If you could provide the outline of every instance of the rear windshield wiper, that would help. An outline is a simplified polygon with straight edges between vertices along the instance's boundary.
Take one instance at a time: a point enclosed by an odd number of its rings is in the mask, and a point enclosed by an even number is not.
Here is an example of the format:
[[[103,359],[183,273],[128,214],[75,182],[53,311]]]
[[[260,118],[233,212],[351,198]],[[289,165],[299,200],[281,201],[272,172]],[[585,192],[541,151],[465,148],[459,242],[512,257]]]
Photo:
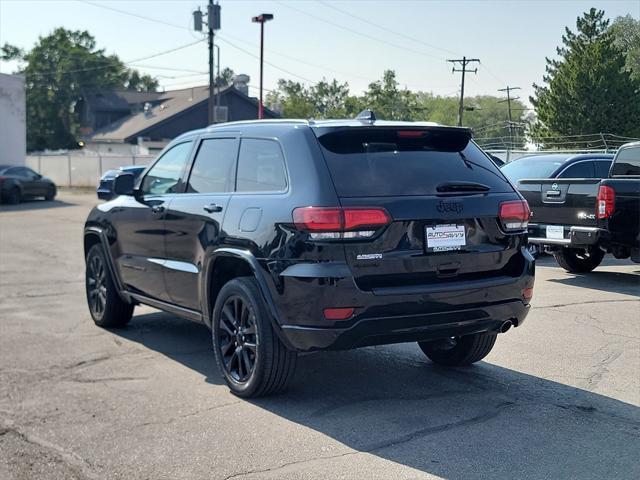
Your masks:
[[[472,182],[466,182],[460,181],[458,182],[445,182],[441,183],[436,186],[436,191],[444,193],[447,192],[485,192],[490,190],[489,186],[483,184]]]

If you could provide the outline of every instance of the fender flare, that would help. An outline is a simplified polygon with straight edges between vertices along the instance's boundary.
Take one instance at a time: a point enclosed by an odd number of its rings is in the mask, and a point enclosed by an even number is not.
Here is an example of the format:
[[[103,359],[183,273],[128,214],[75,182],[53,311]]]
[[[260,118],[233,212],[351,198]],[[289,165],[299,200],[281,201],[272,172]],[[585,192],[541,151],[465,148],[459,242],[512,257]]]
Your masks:
[[[97,226],[89,226],[84,228],[84,234],[83,239],[90,235],[97,236],[102,247],[112,279],[113,279],[118,293],[122,300],[123,300],[131,304],[132,300],[124,288],[124,287],[110,250],[108,246],[109,244],[106,234],[102,228]],[[87,252],[85,252],[85,258],[86,256]]]
[[[208,326],[212,329],[212,322],[213,308],[209,311],[211,284],[212,275],[210,274],[215,263],[219,258],[228,257],[235,258],[244,261],[250,267],[257,282],[260,291],[269,311],[270,320],[275,331],[279,338],[288,349],[295,350],[283,332],[280,323],[280,317],[266,280],[262,269],[257,259],[251,251],[243,249],[226,247],[222,247],[214,251],[212,255],[208,258],[203,271],[203,292],[205,300],[204,305],[207,310],[205,315],[203,315],[203,319]]]

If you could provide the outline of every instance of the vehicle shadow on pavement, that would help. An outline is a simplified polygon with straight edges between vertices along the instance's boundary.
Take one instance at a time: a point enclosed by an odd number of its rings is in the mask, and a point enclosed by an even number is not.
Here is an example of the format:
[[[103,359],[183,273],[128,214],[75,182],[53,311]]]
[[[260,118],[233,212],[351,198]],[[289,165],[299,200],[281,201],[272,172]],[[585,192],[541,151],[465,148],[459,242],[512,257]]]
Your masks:
[[[35,210],[39,210],[55,208],[75,206],[77,204],[59,200],[54,200],[48,201],[35,199],[37,200],[25,200],[17,205],[12,205],[4,203],[0,203],[0,213],[5,212]]]
[[[640,296],[640,274],[635,273],[595,270],[586,274],[575,274],[567,273],[565,278],[560,278],[548,279],[549,282],[578,287],[582,287],[610,292]]]
[[[302,470],[319,475],[332,461],[338,469],[351,455],[368,454],[446,479],[491,478],[640,478],[640,463],[636,460],[640,445],[640,407],[578,388],[483,362],[469,368],[445,369],[428,362],[414,343],[338,352],[324,352],[300,357],[296,375],[289,390],[282,395],[250,401],[255,405],[278,416],[321,433],[354,450],[350,453],[317,452],[325,461],[301,464]],[[210,350],[208,328],[161,313],[135,316],[129,328],[114,333],[140,343],[204,375],[210,383],[221,384]]]

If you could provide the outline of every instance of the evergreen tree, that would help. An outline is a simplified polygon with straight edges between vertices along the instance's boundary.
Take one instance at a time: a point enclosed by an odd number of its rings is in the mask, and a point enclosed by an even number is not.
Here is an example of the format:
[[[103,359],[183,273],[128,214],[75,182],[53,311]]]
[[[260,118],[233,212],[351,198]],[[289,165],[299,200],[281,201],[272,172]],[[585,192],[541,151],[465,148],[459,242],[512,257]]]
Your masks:
[[[630,76],[625,67],[625,56],[614,44],[614,39],[603,11],[593,8],[577,19],[575,33],[566,27],[562,40],[563,46],[557,48],[558,59],[548,59],[542,86],[534,84],[535,96],[530,99],[536,109],[537,119],[531,130],[533,139],[539,140],[543,137],[590,134],[602,132],[628,136],[640,136],[640,104],[639,85]],[[555,143],[560,145],[560,140],[548,140],[539,142],[548,145]],[[566,147],[572,146],[564,140],[560,146]]]

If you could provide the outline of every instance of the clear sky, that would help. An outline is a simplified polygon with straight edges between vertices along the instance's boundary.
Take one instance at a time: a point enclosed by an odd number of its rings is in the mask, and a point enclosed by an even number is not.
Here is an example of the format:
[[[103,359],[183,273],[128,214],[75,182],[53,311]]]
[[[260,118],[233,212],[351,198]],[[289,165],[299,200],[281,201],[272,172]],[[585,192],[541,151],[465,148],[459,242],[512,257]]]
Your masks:
[[[525,100],[532,91],[532,82],[541,82],[546,56],[553,56],[566,24],[574,29],[576,17],[592,6],[603,9],[610,18],[628,14],[640,19],[640,0],[583,1],[579,0],[389,0],[381,1],[295,0],[275,1],[219,0],[222,7],[222,27],[218,36],[223,66],[230,66],[235,72],[251,75],[251,86],[258,86],[259,25],[250,23],[251,17],[261,13],[273,13],[276,17],[265,26],[265,87],[273,88],[279,78],[289,78],[310,84],[326,77],[348,82],[353,92],[360,93],[370,82],[380,78],[384,69],[394,69],[402,85],[443,95],[458,95],[460,75],[451,73],[450,58],[475,57],[481,60],[477,74],[468,75],[466,94],[498,94],[497,89],[507,85],[522,87],[520,94]],[[192,12],[207,0],[0,0],[0,43],[8,42],[27,49],[57,26],[91,31],[100,47],[126,61],[141,59],[197,41],[202,35],[191,31]],[[207,58],[206,43],[202,42],[167,54],[132,63],[137,69],[159,77],[161,85],[167,89],[206,84]],[[4,63],[0,68],[4,74],[15,70],[16,64]]]

